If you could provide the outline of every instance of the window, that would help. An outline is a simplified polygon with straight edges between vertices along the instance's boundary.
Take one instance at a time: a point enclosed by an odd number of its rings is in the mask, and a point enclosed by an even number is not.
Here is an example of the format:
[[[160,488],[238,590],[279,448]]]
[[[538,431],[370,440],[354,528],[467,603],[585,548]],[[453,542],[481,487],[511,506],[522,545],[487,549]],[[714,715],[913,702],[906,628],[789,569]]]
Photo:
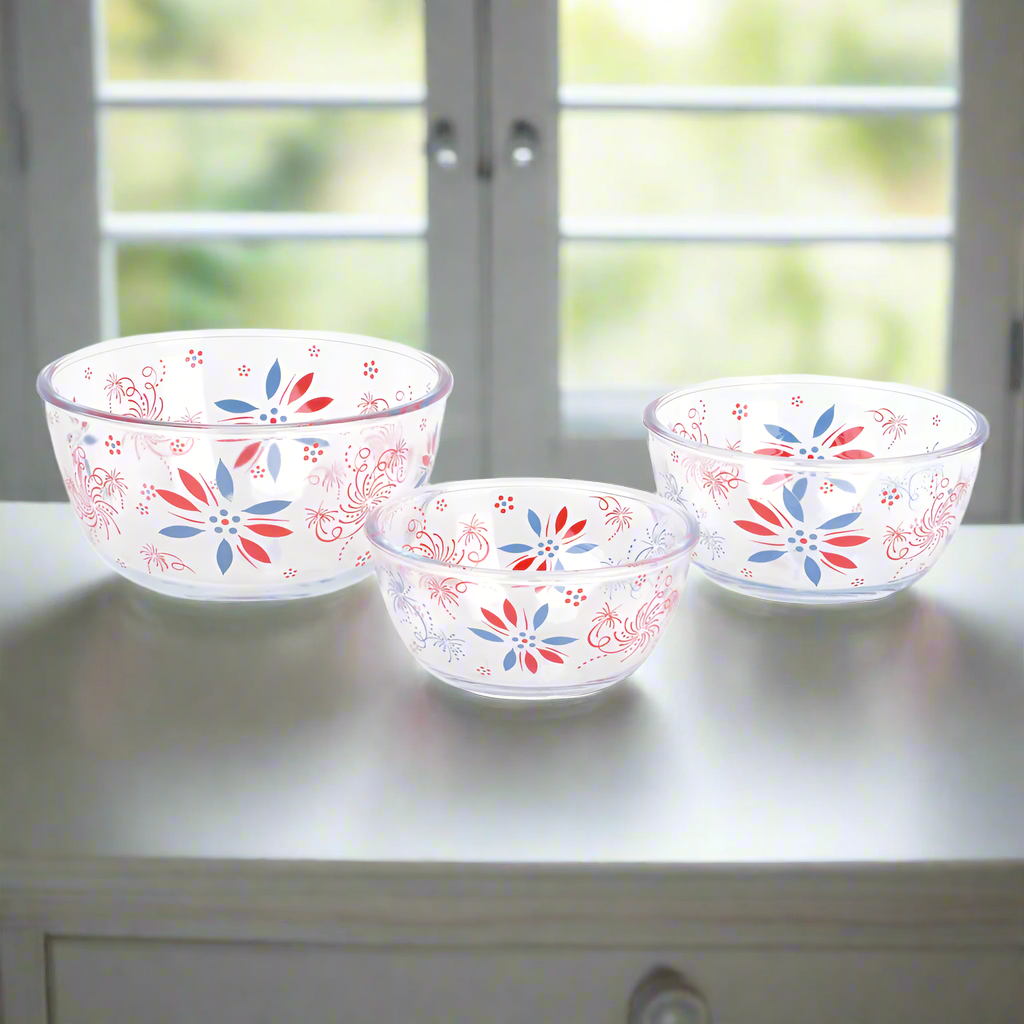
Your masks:
[[[0,205],[10,229],[11,337],[24,336],[8,408],[32,409],[22,392],[38,364],[95,336],[177,328],[251,325],[352,330],[432,347],[457,374],[437,476],[551,472],[651,486],[639,414],[648,398],[670,387],[718,375],[793,371],[895,379],[949,391],[986,411],[993,428],[972,506],[973,518],[1021,516],[1020,396],[1010,388],[1008,349],[1011,318],[1017,313],[1024,200],[1024,131],[1014,116],[1024,95],[1024,9],[1013,0],[959,6],[956,0],[692,0],[334,0],[233,0],[105,1],[48,11],[24,0],[3,0],[4,116],[12,127]],[[7,443],[0,485],[8,492],[55,495],[41,426]]]

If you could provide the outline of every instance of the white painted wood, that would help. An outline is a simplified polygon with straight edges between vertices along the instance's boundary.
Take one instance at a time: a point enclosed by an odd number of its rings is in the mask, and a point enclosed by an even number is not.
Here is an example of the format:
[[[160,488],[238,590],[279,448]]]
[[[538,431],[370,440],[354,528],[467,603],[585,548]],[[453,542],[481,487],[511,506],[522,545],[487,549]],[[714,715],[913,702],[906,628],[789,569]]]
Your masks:
[[[103,218],[103,235],[106,240],[117,243],[191,242],[199,240],[240,240],[306,239],[371,240],[416,239],[427,235],[427,220],[417,217],[386,217],[346,214],[283,212],[232,212],[160,212],[106,213]]]
[[[416,108],[423,105],[428,94],[423,84],[345,84],[202,81],[107,81],[97,90],[96,101],[103,108],[258,108],[262,109],[323,107],[365,109],[369,108],[386,109]]]
[[[777,87],[755,86],[749,87],[607,84],[563,84],[558,91],[562,108],[602,111],[676,111],[722,113],[784,113],[897,115],[952,112],[958,108],[958,97],[955,89],[938,87],[839,87],[833,86]]]
[[[0,547],[0,778],[0,890],[9,899],[12,870],[51,859],[222,858],[238,860],[520,864],[790,865],[1024,861],[1024,698],[1020,623],[1024,620],[1024,530],[1019,527],[962,528],[934,570],[904,595],[855,611],[777,611],[759,603],[736,603],[693,571],[670,629],[639,674],[592,713],[567,721],[475,714],[433,689],[397,640],[372,581],[325,600],[271,608],[201,607],[155,598],[112,577],[91,551],[66,505],[0,505],[0,535],[20,541]]]
[[[1008,950],[985,952],[880,953],[875,951],[654,949],[625,952],[490,950],[435,951],[331,949],[294,946],[232,946],[56,940],[52,945],[54,1024],[134,1024],[141,1019],[157,1024],[196,1020],[249,1024],[253,1021],[364,1024],[410,1020],[448,1024],[564,1022],[568,1024],[625,1024],[625,1005],[634,986],[652,966],[665,962],[680,966],[704,996],[717,1024],[859,1024],[866,1021],[928,1021],[934,1024],[1008,1024],[1017,1014],[1024,991],[1022,954]]]
[[[99,339],[97,272],[98,230],[90,39],[90,4],[48,0],[2,0],[3,43],[0,97],[4,126],[16,132],[0,148],[0,225],[3,231],[5,281],[3,298],[14,292],[10,307],[5,302],[0,338],[5,353],[0,460],[0,496],[53,499],[64,494],[53,461],[45,455],[49,441],[44,418],[33,390],[37,369],[61,353]]]
[[[484,292],[490,285],[484,246],[486,185],[479,171],[483,140],[481,135],[482,71],[479,56],[481,29],[480,4],[461,0],[426,0],[427,128],[444,120],[453,127],[458,164],[444,168],[428,157],[428,347],[451,367],[456,384],[448,402],[433,480],[484,476],[487,466],[487,405],[490,385],[484,373],[486,336],[483,329]]]
[[[1015,422],[1015,399],[1009,388],[1009,331],[1019,292],[1021,245],[1024,229],[1024,122],[1020,114],[1024,100],[1024,5],[1018,0],[992,0],[961,5],[961,111],[957,141],[956,244],[954,249],[950,379],[952,394],[982,411],[990,421],[991,433],[975,487],[969,516],[976,521],[1002,521],[1011,511],[1010,488],[1015,466],[1024,458],[1024,441]]]
[[[558,194],[558,61],[557,0],[491,0],[491,68],[493,177],[491,246],[493,274],[491,306],[491,423],[493,471],[508,475],[544,475],[554,472],[558,425],[557,345],[559,310]],[[540,138],[534,159],[529,167],[515,168],[509,160],[510,136],[517,121],[529,124]]]
[[[700,243],[705,244],[769,244],[876,243],[931,244],[951,241],[953,234],[951,222],[944,218],[914,218],[860,219],[849,221],[759,218],[755,219],[646,217],[624,218],[566,218],[561,221],[560,233],[563,241]]]
[[[42,932],[31,928],[14,928],[0,920],[0,1021],[4,1024],[48,1024],[46,961],[45,940]]]

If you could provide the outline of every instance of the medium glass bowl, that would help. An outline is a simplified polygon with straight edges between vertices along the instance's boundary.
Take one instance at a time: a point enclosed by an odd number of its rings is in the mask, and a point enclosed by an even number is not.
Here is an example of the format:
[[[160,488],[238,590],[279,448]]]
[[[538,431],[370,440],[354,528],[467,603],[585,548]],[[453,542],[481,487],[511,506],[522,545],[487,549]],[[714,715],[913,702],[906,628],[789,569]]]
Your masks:
[[[649,656],[674,611],[700,531],[693,516],[650,494],[604,484],[542,479],[507,479],[463,482],[436,486],[392,501],[371,514],[366,530],[380,584],[395,627],[418,662],[438,679],[479,696],[508,699],[560,699],[592,695],[631,674]]]
[[[770,600],[809,604],[858,602],[881,598],[910,586],[934,564],[956,530],[967,507],[989,426],[981,414],[949,397],[902,385],[816,376],[719,379],[665,395],[651,403],[643,413],[658,493],[697,515],[702,530],[694,559],[711,579],[731,590]]]
[[[37,377],[56,457],[72,505],[95,550],[112,569],[136,583],[171,596],[207,600],[274,600],[323,594],[371,574],[364,524],[371,511],[390,497],[412,491],[428,481],[452,376],[442,361],[407,347],[361,336],[254,329],[157,334],[115,339],[72,353],[47,366]]]

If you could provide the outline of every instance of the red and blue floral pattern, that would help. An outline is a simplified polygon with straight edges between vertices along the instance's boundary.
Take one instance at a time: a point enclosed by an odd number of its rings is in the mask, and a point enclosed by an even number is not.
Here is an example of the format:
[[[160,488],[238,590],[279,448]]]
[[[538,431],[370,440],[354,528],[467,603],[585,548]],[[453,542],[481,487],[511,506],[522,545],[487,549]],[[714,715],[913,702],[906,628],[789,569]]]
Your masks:
[[[226,574],[233,564],[235,552],[253,567],[270,564],[272,558],[264,546],[243,531],[247,531],[262,539],[278,539],[292,535],[293,531],[283,524],[288,520],[272,517],[291,505],[291,501],[278,500],[262,501],[237,511],[233,508],[234,482],[230,472],[221,459],[216,470],[216,486],[221,495],[219,500],[210,485],[183,469],[177,471],[187,495],[166,489],[157,489],[157,494],[169,505],[179,511],[170,513],[183,522],[160,529],[161,535],[177,539],[191,538],[203,534],[211,536],[216,542],[214,557],[221,574]]]
[[[547,603],[538,607],[531,621],[525,609],[521,611],[522,619],[510,600],[504,599],[502,610],[505,618],[485,608],[481,608],[481,615],[494,629],[469,628],[471,632],[486,641],[511,645],[502,662],[504,670],[509,671],[518,664],[521,669],[536,675],[538,668],[537,655],[550,662],[561,665],[565,662],[562,654],[551,648],[575,643],[577,638],[558,635],[540,638],[537,632],[548,617],[549,607]]]
[[[770,563],[791,554],[801,561],[804,575],[817,588],[822,575],[822,564],[841,574],[847,569],[857,569],[857,564],[846,555],[831,549],[838,548],[847,549],[867,543],[870,538],[849,528],[861,517],[861,511],[854,511],[829,518],[809,532],[794,523],[804,523],[803,499],[807,488],[807,478],[801,478],[791,487],[783,486],[783,502],[792,520],[772,503],[748,498],[748,503],[761,521],[747,520],[734,520],[734,525],[755,537],[763,549],[752,553],[746,561],[753,563]]]
[[[540,516],[532,509],[527,509],[527,521],[538,540],[528,543],[512,543],[500,546],[499,550],[517,556],[507,568],[519,571],[534,570],[539,571],[564,569],[561,557],[565,554],[581,554],[595,549],[597,544],[582,541],[588,523],[585,518],[568,525],[569,516],[567,506],[563,506],[554,517],[548,516],[543,525]]]
[[[279,360],[275,359],[264,380],[263,389],[267,400],[257,398],[255,403],[240,399],[223,399],[213,403],[217,408],[233,414],[220,422],[233,423],[287,424],[290,418],[309,416],[321,411],[334,401],[331,396],[306,397],[314,381],[314,372],[309,372],[297,378],[293,375],[281,389],[282,373]],[[241,468],[255,461],[266,451],[266,467],[272,478],[277,481],[281,466],[281,451],[276,441],[266,445],[260,440],[245,445],[234,460],[232,468]],[[317,445],[320,449],[328,447],[328,441],[318,437],[304,437],[294,439],[305,446]]]

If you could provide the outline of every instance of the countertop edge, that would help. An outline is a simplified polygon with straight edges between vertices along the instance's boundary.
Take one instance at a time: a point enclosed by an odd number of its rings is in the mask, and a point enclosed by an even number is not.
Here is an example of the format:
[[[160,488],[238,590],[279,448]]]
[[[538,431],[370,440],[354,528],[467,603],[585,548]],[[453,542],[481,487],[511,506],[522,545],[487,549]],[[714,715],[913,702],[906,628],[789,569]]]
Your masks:
[[[567,945],[593,947],[675,945],[815,945],[911,947],[1024,947],[1024,862],[768,864],[491,864],[234,861],[106,858],[73,861],[0,859],[0,925],[44,930],[47,934],[187,938],[217,941],[323,942],[364,945]]]

